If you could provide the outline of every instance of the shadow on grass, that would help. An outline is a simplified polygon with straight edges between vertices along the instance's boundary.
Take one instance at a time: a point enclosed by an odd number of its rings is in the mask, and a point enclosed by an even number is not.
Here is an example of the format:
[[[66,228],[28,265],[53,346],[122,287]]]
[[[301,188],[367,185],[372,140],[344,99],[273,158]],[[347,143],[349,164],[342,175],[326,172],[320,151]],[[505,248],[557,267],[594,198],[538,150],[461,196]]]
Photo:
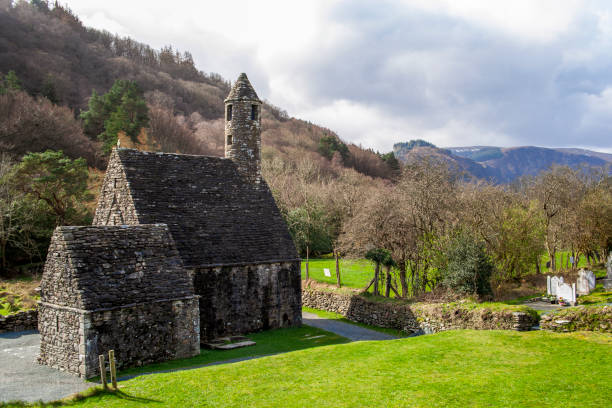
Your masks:
[[[158,404],[163,403],[163,401],[152,399],[133,396],[120,390],[106,389],[100,386],[89,389],[83,392],[75,394],[61,400],[49,402],[46,403],[41,401],[29,403],[30,402],[18,401],[0,402],[0,408],[16,407],[41,407],[45,408],[50,407],[57,407],[70,406],[89,398],[109,396],[128,401],[150,404]]]

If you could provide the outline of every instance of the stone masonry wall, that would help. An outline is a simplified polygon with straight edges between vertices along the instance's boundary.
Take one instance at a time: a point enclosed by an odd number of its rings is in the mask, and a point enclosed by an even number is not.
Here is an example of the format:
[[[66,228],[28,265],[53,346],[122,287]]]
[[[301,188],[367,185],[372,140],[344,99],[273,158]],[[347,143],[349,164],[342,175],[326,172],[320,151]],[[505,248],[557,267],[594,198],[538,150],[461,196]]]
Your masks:
[[[375,302],[355,294],[350,294],[307,288],[303,288],[302,293],[302,302],[303,306],[330,311],[341,314],[350,320],[375,326],[391,328],[403,331],[407,333],[433,333],[446,330],[459,329],[486,329],[529,330],[537,321],[535,317],[528,314],[511,310],[493,310],[485,308],[465,308],[460,305],[449,306],[448,304],[407,304],[395,302]]]
[[[98,355],[103,354],[108,355],[108,350],[114,350],[118,369],[128,367],[138,366],[180,358],[192,357],[199,354],[199,312],[197,298],[156,302],[111,310],[99,311],[84,315],[85,341],[84,359],[85,363],[85,377],[99,376]]]
[[[222,336],[242,334],[262,330],[301,325],[301,296],[300,263],[292,262],[246,265],[222,266],[196,269],[194,280],[195,291],[200,297],[200,323],[202,340],[209,340]]]
[[[38,323],[38,310],[29,310],[16,313],[11,315],[5,316],[0,316],[0,333],[13,332],[25,331],[32,330],[36,330]]]
[[[138,215],[136,211],[125,172],[117,156],[116,148],[111,154],[106,172],[104,181],[102,185],[92,225],[134,225],[139,224]]]
[[[83,376],[85,372],[85,367],[80,357],[80,347],[83,337],[82,333],[83,317],[82,313],[75,309],[69,309],[39,302],[38,308],[39,318],[39,322],[38,329],[40,333],[41,340],[40,351],[38,359],[39,363],[64,371]]]
[[[261,180],[261,102],[245,74],[241,74],[232,88],[225,102],[225,157],[231,159],[237,164],[239,172],[257,186]],[[252,118],[252,107],[256,105],[256,118]],[[231,119],[228,117],[228,109],[230,105],[232,112]],[[229,141],[230,135],[232,140],[231,145]]]
[[[108,355],[108,350],[115,350],[117,368],[137,366],[179,358],[191,357],[199,354],[199,313],[197,296],[180,300],[161,301],[92,312],[40,303],[39,308],[41,315],[39,327],[41,343],[39,358],[40,363],[87,378],[99,375],[98,355],[103,354]]]

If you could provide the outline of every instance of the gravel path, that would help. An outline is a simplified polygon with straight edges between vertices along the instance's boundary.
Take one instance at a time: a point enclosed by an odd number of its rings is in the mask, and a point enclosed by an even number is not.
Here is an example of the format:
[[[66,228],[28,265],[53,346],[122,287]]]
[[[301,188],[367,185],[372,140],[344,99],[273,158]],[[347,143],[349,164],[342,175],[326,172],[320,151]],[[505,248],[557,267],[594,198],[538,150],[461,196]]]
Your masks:
[[[306,325],[319,328],[331,332],[347,338],[352,341],[375,340],[388,340],[397,339],[398,337],[365,328],[359,326],[330,319],[320,317],[313,313],[303,312],[303,323]]]
[[[15,400],[21,400],[31,402],[41,400],[45,401],[56,400],[92,387],[95,383],[88,383],[77,377],[46,366],[39,365],[36,361],[39,351],[40,337],[37,331],[21,332],[0,334],[0,402]]]

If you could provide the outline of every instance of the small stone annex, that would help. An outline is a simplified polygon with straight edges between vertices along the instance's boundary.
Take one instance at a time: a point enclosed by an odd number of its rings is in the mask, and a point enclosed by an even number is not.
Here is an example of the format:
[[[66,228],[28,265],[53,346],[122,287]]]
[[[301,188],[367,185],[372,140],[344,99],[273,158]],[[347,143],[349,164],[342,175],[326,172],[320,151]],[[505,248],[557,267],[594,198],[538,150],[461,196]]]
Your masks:
[[[275,328],[301,325],[301,295],[300,260],[288,230],[269,188],[261,176],[261,102],[245,74],[241,74],[225,100],[225,158],[150,152],[118,148],[111,153],[92,227],[58,227],[54,233],[43,275],[39,322],[41,337],[40,363],[88,377],[98,374],[92,358],[114,348],[119,368],[198,354],[200,343],[219,337]]]

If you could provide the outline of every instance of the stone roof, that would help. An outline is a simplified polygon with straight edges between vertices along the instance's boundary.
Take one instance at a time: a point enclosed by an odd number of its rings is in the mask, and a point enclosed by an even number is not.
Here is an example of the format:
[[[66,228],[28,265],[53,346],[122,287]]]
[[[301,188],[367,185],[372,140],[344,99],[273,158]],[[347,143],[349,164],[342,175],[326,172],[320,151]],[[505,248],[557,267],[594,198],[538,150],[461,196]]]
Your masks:
[[[261,102],[257,95],[248,78],[245,73],[241,73],[236,81],[233,86],[224,102],[235,100],[250,100],[258,102]]]
[[[121,306],[129,304],[181,298],[194,296],[193,283],[188,272],[183,267],[182,261],[167,226],[163,225],[137,225],[133,226],[61,226],[56,228],[49,249],[41,286],[41,301],[56,305],[91,310]]]
[[[232,160],[215,157],[146,152],[129,149],[115,149],[110,160],[121,162],[140,224],[167,224],[176,243],[177,247],[186,266],[197,266],[261,262],[298,259],[298,255],[286,225],[266,183],[262,181],[257,188],[240,174],[236,165]]]

